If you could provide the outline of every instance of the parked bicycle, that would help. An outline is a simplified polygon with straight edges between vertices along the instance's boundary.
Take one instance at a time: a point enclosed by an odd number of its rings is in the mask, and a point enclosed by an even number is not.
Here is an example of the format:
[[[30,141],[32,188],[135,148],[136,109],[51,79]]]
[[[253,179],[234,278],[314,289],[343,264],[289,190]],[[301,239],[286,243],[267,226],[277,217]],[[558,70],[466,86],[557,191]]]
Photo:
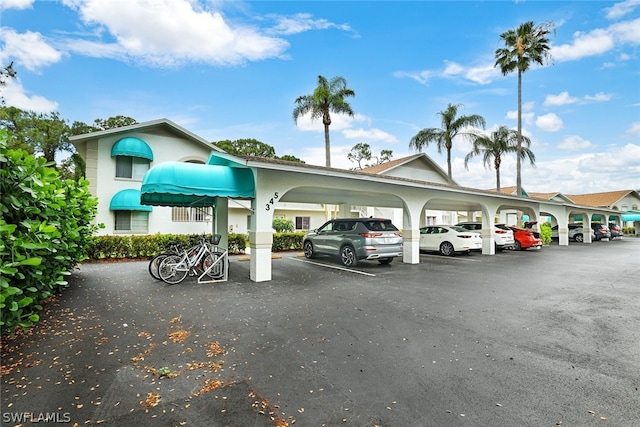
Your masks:
[[[202,237],[199,244],[178,254],[168,254],[159,262],[158,269],[158,274],[161,280],[169,284],[176,284],[181,282],[189,275],[193,276],[198,275],[198,281],[202,282],[205,275],[212,279],[219,279],[226,278],[228,266],[227,251],[221,252],[216,250],[221,236],[219,235],[214,235],[209,239]]]
[[[161,261],[165,258],[170,255],[181,255],[184,251],[184,247],[182,243],[175,241],[171,241],[173,242],[169,242],[169,247],[166,251],[155,256],[150,260],[148,268],[150,274],[154,279],[158,280],[162,280],[158,272]]]

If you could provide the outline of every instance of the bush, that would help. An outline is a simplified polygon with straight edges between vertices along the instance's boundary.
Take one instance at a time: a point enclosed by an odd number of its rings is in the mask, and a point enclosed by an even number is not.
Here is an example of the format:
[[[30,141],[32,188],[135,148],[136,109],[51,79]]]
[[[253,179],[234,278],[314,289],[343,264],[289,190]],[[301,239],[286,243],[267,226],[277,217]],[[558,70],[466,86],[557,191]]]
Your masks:
[[[283,218],[279,217],[273,219],[272,224],[273,229],[277,232],[293,232],[294,230],[294,224],[292,220],[290,219]]]
[[[546,223],[541,224],[539,229],[540,235],[541,240],[543,245],[549,245],[552,239],[552,227],[550,223],[548,222],[544,222]]]
[[[77,181],[60,179],[57,171],[43,158],[35,158],[23,150],[7,150],[7,130],[1,129],[0,134],[0,244],[0,325],[4,333],[13,331],[17,327],[28,328],[39,320],[38,311],[42,309],[41,302],[67,285],[65,278],[77,264],[87,258],[93,234],[97,227],[93,224],[98,200],[92,197],[88,189],[88,181],[81,179]]]

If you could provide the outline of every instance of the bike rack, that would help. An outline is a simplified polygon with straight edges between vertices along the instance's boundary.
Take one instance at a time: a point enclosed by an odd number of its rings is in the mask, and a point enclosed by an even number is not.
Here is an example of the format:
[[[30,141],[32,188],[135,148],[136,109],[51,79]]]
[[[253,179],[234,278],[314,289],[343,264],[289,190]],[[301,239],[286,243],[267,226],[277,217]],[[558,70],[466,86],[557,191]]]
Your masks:
[[[223,248],[218,245],[222,235],[217,234],[213,234],[211,238],[211,242],[210,253],[218,253],[222,254],[214,261],[214,263],[204,270],[204,272],[198,277],[197,282],[199,284],[204,284],[220,282],[224,282],[228,280],[228,271],[229,267],[228,256],[228,248]],[[207,275],[218,263],[222,263],[223,273],[222,277],[214,279],[208,277]]]

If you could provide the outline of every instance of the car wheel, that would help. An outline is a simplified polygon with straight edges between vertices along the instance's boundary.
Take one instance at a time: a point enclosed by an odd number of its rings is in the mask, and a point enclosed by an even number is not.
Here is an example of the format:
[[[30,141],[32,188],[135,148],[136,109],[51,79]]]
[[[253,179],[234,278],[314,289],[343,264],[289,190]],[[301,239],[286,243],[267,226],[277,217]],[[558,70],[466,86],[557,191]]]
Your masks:
[[[311,241],[306,241],[303,248],[305,257],[310,259],[315,257],[315,254],[313,249],[313,245]]]
[[[496,242],[495,247],[496,252],[502,252],[504,250],[504,246],[499,246]]]
[[[352,267],[357,265],[358,261],[354,248],[350,245],[346,245],[342,247],[340,252],[341,260],[342,264],[347,267]]]
[[[393,260],[393,258],[383,258],[378,260],[380,264],[387,265],[385,264],[390,264]]]
[[[577,234],[574,236],[574,240],[577,242],[582,243],[583,241],[583,235],[581,234]]]
[[[439,250],[442,255],[447,256],[451,256],[455,253],[455,249],[453,245],[449,242],[442,242],[440,246]]]
[[[514,250],[520,251],[521,249],[522,251],[522,247],[519,241],[515,240],[514,245]]]

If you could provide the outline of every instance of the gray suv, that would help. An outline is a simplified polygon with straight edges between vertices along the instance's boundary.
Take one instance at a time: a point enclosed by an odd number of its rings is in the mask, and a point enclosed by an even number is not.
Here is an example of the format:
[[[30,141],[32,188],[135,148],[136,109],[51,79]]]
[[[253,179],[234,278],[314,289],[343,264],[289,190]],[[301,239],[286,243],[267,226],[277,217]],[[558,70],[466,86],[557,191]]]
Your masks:
[[[344,266],[351,267],[356,266],[359,260],[377,260],[382,264],[389,264],[395,257],[402,256],[403,240],[401,232],[392,224],[391,220],[382,218],[345,218],[331,220],[305,235],[303,242],[304,255],[308,258],[313,258],[318,254],[338,256]]]

